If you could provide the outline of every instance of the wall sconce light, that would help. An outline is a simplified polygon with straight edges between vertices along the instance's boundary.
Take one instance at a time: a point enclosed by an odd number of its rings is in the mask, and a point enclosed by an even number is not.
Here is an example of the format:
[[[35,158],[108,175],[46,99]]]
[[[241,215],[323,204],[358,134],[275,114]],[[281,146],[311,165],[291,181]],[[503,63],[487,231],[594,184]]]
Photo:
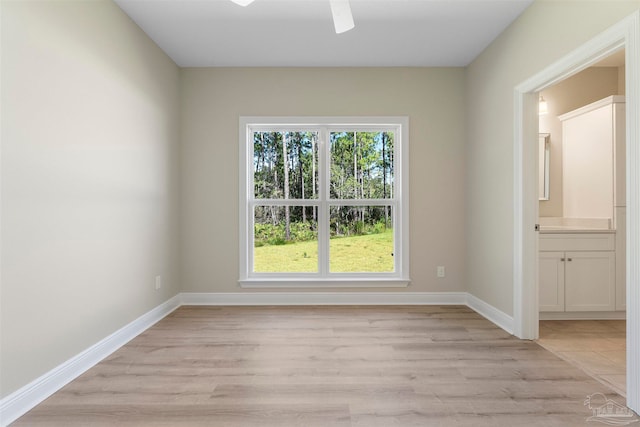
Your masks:
[[[545,101],[542,95],[540,95],[539,100],[539,115],[544,115],[548,114],[548,105],[546,99]]]

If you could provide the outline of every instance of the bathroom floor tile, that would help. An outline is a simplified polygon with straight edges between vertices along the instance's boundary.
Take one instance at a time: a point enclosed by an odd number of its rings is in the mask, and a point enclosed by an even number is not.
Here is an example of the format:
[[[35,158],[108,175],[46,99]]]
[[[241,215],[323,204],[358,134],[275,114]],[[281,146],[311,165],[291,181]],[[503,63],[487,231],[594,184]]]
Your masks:
[[[582,320],[580,321],[540,321],[540,337],[537,343],[557,355],[622,395],[626,395],[626,320]]]

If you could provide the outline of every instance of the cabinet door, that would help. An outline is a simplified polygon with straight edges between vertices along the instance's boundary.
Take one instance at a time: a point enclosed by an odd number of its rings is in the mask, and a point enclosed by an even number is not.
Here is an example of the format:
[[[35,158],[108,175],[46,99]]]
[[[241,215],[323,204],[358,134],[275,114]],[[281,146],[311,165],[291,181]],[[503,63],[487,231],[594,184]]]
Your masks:
[[[568,218],[613,218],[614,197],[613,138],[612,122],[613,108],[610,104],[574,117],[563,122],[562,147],[563,153],[562,157],[563,167],[562,171],[563,187],[563,215]]]
[[[565,271],[565,305],[566,311],[615,311],[615,256],[613,251],[606,252],[566,252]]]
[[[539,296],[539,311],[565,311],[565,269],[563,260],[564,258],[564,252],[539,252],[539,272],[538,276]]]

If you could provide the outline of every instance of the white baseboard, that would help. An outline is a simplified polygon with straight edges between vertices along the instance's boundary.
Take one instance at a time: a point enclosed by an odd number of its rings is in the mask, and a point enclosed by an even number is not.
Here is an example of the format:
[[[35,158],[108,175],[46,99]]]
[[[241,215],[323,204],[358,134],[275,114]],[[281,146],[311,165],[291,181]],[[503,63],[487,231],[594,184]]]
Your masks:
[[[513,318],[474,296],[464,292],[368,292],[364,293],[350,292],[243,292],[239,293],[180,293],[99,342],[28,384],[0,401],[0,426],[5,427],[73,380],[176,309],[183,305],[214,305],[218,306],[279,305],[466,305],[509,333],[513,332]]]
[[[626,319],[626,311],[606,311],[602,312],[539,312],[539,320],[622,320]]]
[[[480,299],[466,292],[325,292],[246,292],[242,293],[180,293],[182,305],[247,306],[276,305],[466,305],[512,335],[514,321],[512,316],[508,315]]]
[[[180,297],[177,295],[143,315],[92,346],[23,387],[2,399],[0,403],[0,426],[5,426],[11,423],[76,378],[98,363],[180,306]]]
[[[463,292],[452,292],[446,293],[430,292],[302,292],[245,292],[241,293],[180,293],[182,305],[250,306],[273,305],[466,305],[467,294]]]
[[[480,299],[471,294],[467,294],[467,300],[466,305],[490,321],[511,334],[513,334],[514,326],[514,321],[513,317],[508,315],[500,310]]]

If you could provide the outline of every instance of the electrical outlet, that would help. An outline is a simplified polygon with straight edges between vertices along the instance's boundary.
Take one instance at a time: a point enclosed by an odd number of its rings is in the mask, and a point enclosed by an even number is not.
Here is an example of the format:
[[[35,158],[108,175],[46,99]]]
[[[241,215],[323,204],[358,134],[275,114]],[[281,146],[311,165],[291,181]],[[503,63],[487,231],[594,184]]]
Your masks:
[[[162,286],[162,279],[160,275],[159,275],[155,277],[155,288],[156,290],[160,290]]]
[[[442,278],[445,277],[445,267],[443,266],[437,266],[437,276],[438,278]]]

